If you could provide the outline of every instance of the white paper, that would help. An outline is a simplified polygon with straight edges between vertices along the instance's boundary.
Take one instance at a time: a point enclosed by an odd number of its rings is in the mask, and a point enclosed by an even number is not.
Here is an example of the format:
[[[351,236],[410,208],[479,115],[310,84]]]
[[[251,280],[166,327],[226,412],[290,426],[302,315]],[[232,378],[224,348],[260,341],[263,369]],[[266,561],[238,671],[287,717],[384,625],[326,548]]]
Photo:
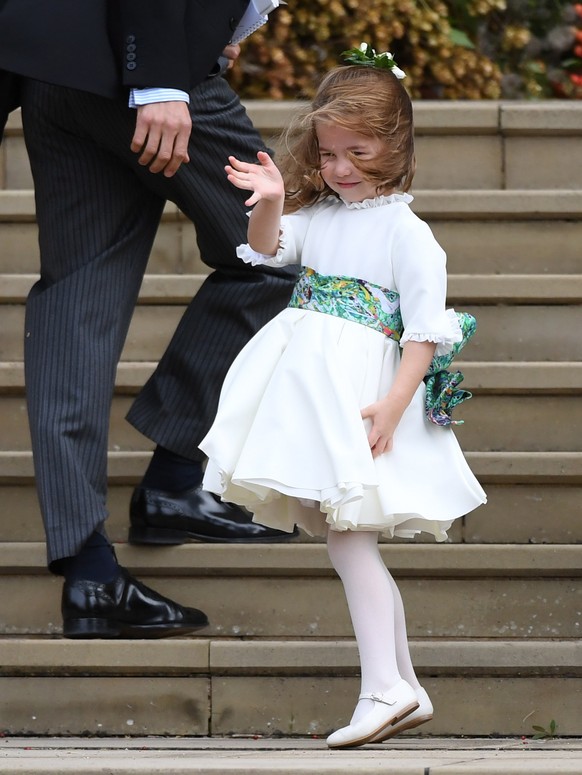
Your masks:
[[[231,40],[231,43],[235,44],[239,43],[262,26],[268,21],[268,14],[280,5],[280,0],[250,0],[249,4],[235,31]]]

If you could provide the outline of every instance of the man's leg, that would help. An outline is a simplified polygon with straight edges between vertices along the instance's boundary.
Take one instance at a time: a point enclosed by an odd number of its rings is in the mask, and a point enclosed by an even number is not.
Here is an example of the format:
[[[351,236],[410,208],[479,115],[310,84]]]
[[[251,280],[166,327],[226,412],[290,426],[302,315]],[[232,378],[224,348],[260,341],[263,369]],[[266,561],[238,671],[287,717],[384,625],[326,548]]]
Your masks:
[[[257,150],[267,150],[237,97],[222,78],[206,79],[191,95],[193,126],[189,149],[190,163],[182,166],[174,179],[156,179],[165,196],[175,202],[194,224],[202,260],[213,270],[189,305],[158,367],[131,407],[127,418],[136,428],[159,444],[193,460],[205,459],[198,445],[208,430],[215,416],[221,386],[227,371],[239,351],[260,328],[288,304],[297,273],[295,266],[276,269],[249,266],[236,257],[236,246],[247,242],[248,208],[243,204],[248,195],[228,183],[224,169],[230,154],[255,162]]]
[[[9,113],[17,107],[19,103],[19,89],[20,77],[12,73],[0,69],[0,143],[2,140],[3,134]]]
[[[253,334],[287,304],[297,275],[294,266],[279,270],[247,266],[236,255],[236,247],[246,241],[247,222],[245,195],[228,182],[223,168],[230,154],[251,161],[264,145],[237,98],[222,78],[205,80],[191,95],[193,126],[189,150],[190,163],[182,166],[175,178],[168,180],[156,175],[154,183],[194,222],[202,259],[213,271],[192,300],[156,370],[132,406],[127,418],[135,427],[158,444],[144,481],[131,502],[132,526],[130,541],[179,543],[189,539],[225,541],[265,541],[282,540],[290,535],[254,524],[247,513],[195,488],[201,483],[203,455],[197,447],[214,418],[223,379],[232,361]]]
[[[164,202],[162,198],[143,187],[136,178],[80,126],[85,104],[98,102],[98,118],[103,132],[116,133],[116,102],[26,80],[23,92],[23,123],[35,184],[41,258],[41,278],[32,289],[27,303],[25,353],[27,396],[37,486],[45,526],[49,567],[66,578],[63,594],[64,633],[72,637],[116,637],[189,631],[207,623],[204,613],[183,608],[143,587],[118,566],[103,529],[106,511],[108,425],[115,372]]]
[[[27,80],[23,92],[23,123],[34,179],[41,258],[41,277],[31,291],[27,302],[25,348],[27,396],[37,481],[46,530],[49,562],[75,554],[88,537],[106,519],[107,447],[110,409],[116,370],[164,201],[136,184],[134,176],[88,138],[75,133],[76,92]]]

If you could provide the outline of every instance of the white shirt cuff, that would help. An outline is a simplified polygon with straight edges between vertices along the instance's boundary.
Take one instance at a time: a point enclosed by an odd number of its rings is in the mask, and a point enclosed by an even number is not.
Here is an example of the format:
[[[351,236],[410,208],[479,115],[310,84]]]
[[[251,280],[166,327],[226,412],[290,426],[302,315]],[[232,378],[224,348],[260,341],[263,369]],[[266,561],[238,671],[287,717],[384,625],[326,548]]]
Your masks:
[[[137,108],[138,106],[155,103],[174,101],[182,101],[188,104],[190,101],[188,93],[178,89],[151,87],[153,88],[132,88],[130,91],[128,106],[131,108]]]

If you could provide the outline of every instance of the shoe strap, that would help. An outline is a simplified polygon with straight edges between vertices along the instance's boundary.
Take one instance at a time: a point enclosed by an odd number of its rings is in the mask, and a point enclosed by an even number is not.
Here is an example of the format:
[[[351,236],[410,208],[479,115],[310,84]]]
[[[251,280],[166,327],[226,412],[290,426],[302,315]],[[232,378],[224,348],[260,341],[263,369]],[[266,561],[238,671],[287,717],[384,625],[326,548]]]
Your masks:
[[[363,693],[359,695],[359,700],[365,699],[369,699],[374,701],[388,705],[394,705],[398,700],[392,696],[382,693]]]

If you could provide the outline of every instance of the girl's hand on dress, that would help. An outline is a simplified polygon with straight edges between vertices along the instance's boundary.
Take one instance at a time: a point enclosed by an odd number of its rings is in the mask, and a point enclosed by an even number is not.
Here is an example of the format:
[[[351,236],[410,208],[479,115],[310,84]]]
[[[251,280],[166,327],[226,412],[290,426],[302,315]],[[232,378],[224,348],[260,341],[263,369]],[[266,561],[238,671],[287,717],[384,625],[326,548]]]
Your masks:
[[[362,419],[371,419],[372,426],[368,434],[368,441],[374,458],[393,449],[393,436],[396,428],[401,418],[401,413],[396,408],[393,402],[385,398],[368,406],[361,410]]]
[[[244,203],[249,207],[261,200],[280,202],[284,199],[284,184],[281,174],[269,155],[260,150],[257,155],[259,164],[253,164],[241,161],[233,156],[228,157],[230,164],[225,166],[228,179],[233,185],[240,189],[254,191],[253,195]]]
[[[385,397],[363,409],[361,413],[362,418],[371,420],[372,426],[367,438],[374,458],[391,450],[393,446],[393,435],[405,411],[422,381],[436,350],[436,343],[428,341],[409,341],[404,344],[402,357],[396,378],[391,387],[389,392]]]

